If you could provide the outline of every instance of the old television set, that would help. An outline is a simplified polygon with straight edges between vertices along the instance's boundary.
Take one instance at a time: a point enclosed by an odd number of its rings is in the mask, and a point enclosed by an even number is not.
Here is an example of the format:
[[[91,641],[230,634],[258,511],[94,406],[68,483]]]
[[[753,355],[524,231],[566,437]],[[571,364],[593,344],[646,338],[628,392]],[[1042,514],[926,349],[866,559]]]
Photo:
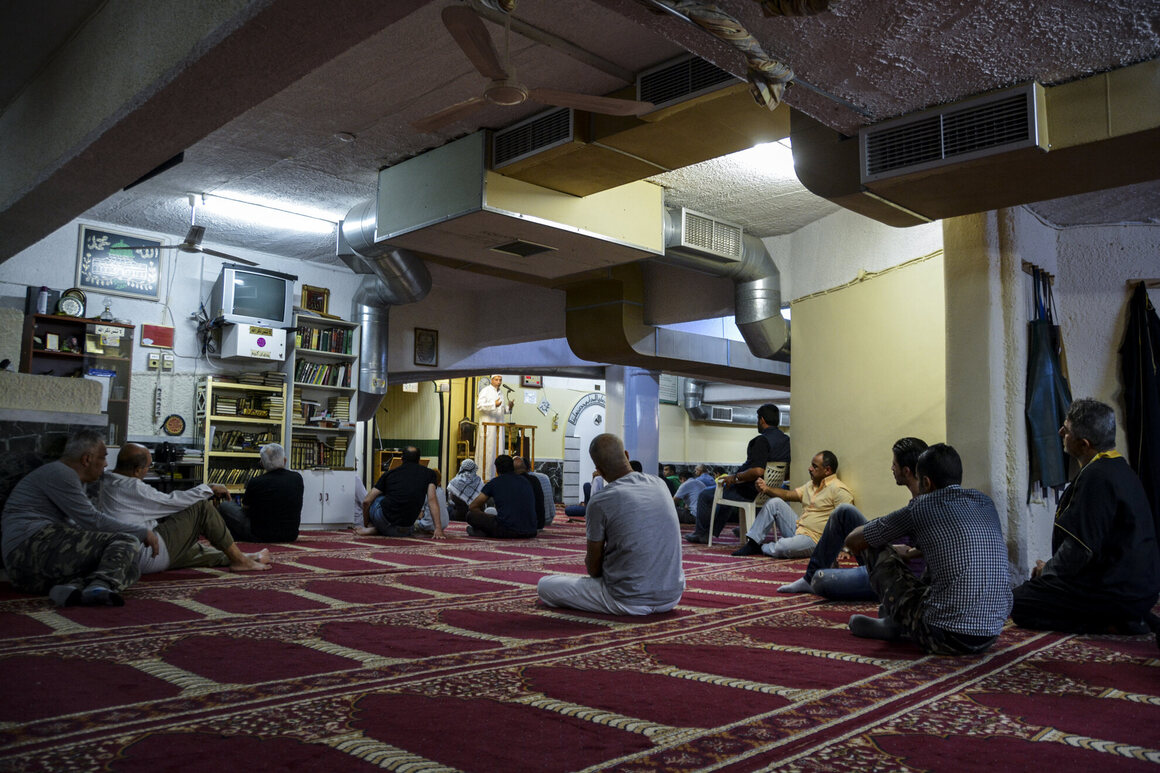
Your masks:
[[[211,291],[210,300],[210,319],[217,324],[256,325],[277,328],[288,328],[293,326],[294,283],[298,276],[263,269],[233,264],[226,264]]]

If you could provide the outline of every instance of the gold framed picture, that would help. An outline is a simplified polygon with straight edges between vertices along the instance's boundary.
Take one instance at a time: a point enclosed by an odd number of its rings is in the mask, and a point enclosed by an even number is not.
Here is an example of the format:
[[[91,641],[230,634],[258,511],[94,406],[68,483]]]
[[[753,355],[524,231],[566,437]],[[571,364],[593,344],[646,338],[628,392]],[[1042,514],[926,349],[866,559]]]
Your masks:
[[[328,311],[330,291],[328,288],[322,288],[306,285],[304,284],[302,288],[301,307],[307,310],[321,315],[325,315],[329,316]]]

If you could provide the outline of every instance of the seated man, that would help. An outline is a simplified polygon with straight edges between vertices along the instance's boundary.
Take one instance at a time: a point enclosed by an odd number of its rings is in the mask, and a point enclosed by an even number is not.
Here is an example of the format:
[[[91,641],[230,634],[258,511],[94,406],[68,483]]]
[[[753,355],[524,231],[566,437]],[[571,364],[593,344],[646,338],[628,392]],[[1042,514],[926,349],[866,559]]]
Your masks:
[[[735,473],[725,477],[722,498],[737,501],[753,501],[758,494],[757,481],[763,479],[767,462],[789,462],[790,446],[789,438],[779,429],[780,410],[776,405],[769,403],[761,406],[757,412],[758,435],[751,439],[747,447],[746,461],[740,465]],[[718,535],[732,515],[737,512],[736,508],[727,508],[719,517],[713,518],[714,486],[703,489],[698,498],[696,526],[693,531],[685,536],[686,541],[701,544],[707,543],[710,522],[714,524],[714,538]]]
[[[467,531],[470,536],[482,536],[506,539],[533,538],[537,533],[537,515],[535,503],[538,494],[526,478],[515,473],[514,462],[511,456],[505,454],[495,457],[496,476],[487,482],[480,493],[472,502],[467,517],[469,525]],[[496,516],[484,512],[484,507],[489,497],[495,500]]]
[[[159,546],[156,534],[144,524],[125,524],[96,509],[85,495],[83,485],[97,480],[105,468],[107,456],[106,444],[98,431],[80,430],[67,441],[62,458],[33,470],[14,486],[2,513],[2,549],[5,568],[13,585],[24,593],[47,593],[57,606],[79,604],[120,606],[124,603],[120,593],[139,578],[138,555],[143,541],[156,555]]]
[[[530,472],[530,468],[525,459],[519,456],[512,456],[514,473],[527,481],[531,487],[534,495],[533,503],[534,507],[537,529],[542,531],[546,522],[546,505],[539,482]]]
[[[847,538],[845,547],[860,555],[868,569],[872,586],[882,602],[879,619],[855,614],[849,621],[850,632],[859,637],[893,640],[906,636],[930,654],[953,655],[980,653],[990,647],[1000,634],[1012,605],[1006,545],[994,503],[980,491],[961,488],[962,464],[958,453],[948,444],[935,444],[924,451],[916,462],[921,494],[899,510],[856,528]],[[909,534],[927,561],[927,573],[919,579],[890,543]]]
[[[588,505],[586,524],[587,539],[586,558],[588,577],[548,575],[539,580],[537,589],[540,600],[547,605],[620,615],[642,615],[669,611],[677,605],[683,593],[685,582],[681,563],[680,532],[675,510],[666,485],[658,477],[630,471],[622,441],[613,434],[601,434],[590,443],[589,454],[607,483],[603,491],[593,495]]]
[[[470,504],[483,488],[484,482],[478,475],[476,462],[470,459],[466,459],[461,462],[458,472],[447,485],[448,504],[450,511],[449,520],[466,521],[466,515]]]
[[[410,445],[403,450],[401,465],[382,474],[364,499],[364,527],[354,529],[360,536],[410,537],[425,501],[433,515],[431,525],[433,539],[444,539],[443,523],[436,492],[437,478],[436,472],[421,465],[419,448]]]
[[[1052,537],[1052,555],[1048,561],[1038,561],[1030,579],[1015,589],[1012,620],[1021,627],[1076,633],[1141,633],[1156,620],[1150,613],[1160,591],[1160,567],[1154,521],[1143,486],[1135,472],[1114,448],[1116,431],[1114,410],[1109,406],[1089,398],[1073,401],[1060,431],[1065,451],[1079,462],[1081,469],[1059,500]]]
[[[746,556],[764,553],[775,558],[797,558],[811,555],[833,511],[841,504],[852,504],[853,496],[847,486],[837,478],[838,460],[832,452],[826,450],[814,455],[809,468],[810,482],[796,489],[777,489],[766,487],[763,478],[757,479],[758,488],[771,497],[754,519],[754,523],[746,535],[746,543],[731,555]],[[762,544],[766,534],[775,523],[781,536],[775,543]],[[803,512],[799,519],[786,501],[799,501],[803,503]]]
[[[555,503],[551,479],[545,474],[534,470],[527,457],[518,456],[513,458],[516,474],[526,474],[533,481],[542,501],[544,514],[544,520],[540,528],[544,528],[553,522],[555,514]],[[539,510],[537,505],[537,519]]]
[[[698,464],[694,469],[694,477],[707,487],[715,485],[715,480],[712,473],[709,470],[704,464]]]
[[[450,513],[445,490],[441,485],[441,474],[438,468],[428,468],[435,474],[435,485],[436,515],[432,516],[432,506],[425,496],[420,515],[414,526],[412,531],[425,534],[434,534],[434,521],[439,520],[442,531],[447,529],[450,519]]]
[[[680,483],[673,495],[674,504],[678,507],[678,516],[681,522],[690,522],[695,523],[697,512],[697,500],[700,493],[706,486],[699,478],[693,477],[686,471],[682,471],[678,476]],[[688,513],[688,520],[681,516],[681,507]]]
[[[803,577],[776,590],[781,593],[813,593],[832,600],[872,600],[877,598],[870,583],[865,566],[845,569],[833,568],[847,536],[855,528],[869,521],[851,504],[842,504],[833,511],[813,552]],[[892,446],[892,471],[896,485],[908,487],[912,498],[918,495],[918,481],[914,471],[919,455],[928,445],[918,438],[903,437]],[[925,568],[925,562],[916,557],[910,565],[919,576]]]
[[[201,484],[189,490],[163,493],[143,481],[152,465],[152,454],[145,446],[128,442],[119,450],[115,470],[102,474],[98,506],[106,513],[115,513],[118,520],[146,526],[156,532],[159,544],[156,556],[143,549],[139,561],[142,574],[182,568],[203,567],[228,567],[235,571],[254,571],[269,569],[270,555],[268,550],[250,554],[242,553],[230,535],[222,518],[211,502],[212,497],[229,495],[226,486]],[[199,541],[204,535],[213,547],[205,546]]]
[[[271,443],[261,447],[260,464],[266,472],[246,483],[241,507],[229,501],[221,503],[219,510],[233,539],[251,542],[293,542],[297,539],[301,518],[304,485],[300,473],[286,469],[286,454],[281,444]]]
[[[662,465],[662,473],[661,477],[666,481],[666,485],[674,496],[680,484],[680,479],[674,466],[669,464]]]

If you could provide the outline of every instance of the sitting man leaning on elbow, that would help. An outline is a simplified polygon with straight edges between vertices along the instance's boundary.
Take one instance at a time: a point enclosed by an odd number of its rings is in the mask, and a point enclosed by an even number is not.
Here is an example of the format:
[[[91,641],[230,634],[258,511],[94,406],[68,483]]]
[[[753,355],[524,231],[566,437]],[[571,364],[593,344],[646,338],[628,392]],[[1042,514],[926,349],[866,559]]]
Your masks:
[[[1012,601],[1006,545],[997,512],[991,498],[977,490],[961,488],[962,462],[954,447],[937,443],[921,453],[916,464],[921,494],[899,510],[854,529],[846,539],[846,548],[860,555],[869,571],[870,582],[881,602],[879,619],[856,614],[848,621],[851,632],[858,637],[891,640],[907,637],[931,655],[956,655],[982,653],[994,643],[1003,629]],[[892,547],[891,543],[908,534],[927,561],[927,574],[917,578],[903,557],[914,549]]]
[[[589,453],[596,467],[607,483],[605,488],[591,497],[586,514],[587,549],[586,560],[587,577],[550,575],[540,579],[537,590],[541,601],[550,607],[562,607],[619,615],[643,615],[669,611],[677,605],[683,593],[685,580],[681,563],[680,530],[674,505],[667,486],[660,478],[631,470],[622,442],[616,435],[601,434],[590,443]]]

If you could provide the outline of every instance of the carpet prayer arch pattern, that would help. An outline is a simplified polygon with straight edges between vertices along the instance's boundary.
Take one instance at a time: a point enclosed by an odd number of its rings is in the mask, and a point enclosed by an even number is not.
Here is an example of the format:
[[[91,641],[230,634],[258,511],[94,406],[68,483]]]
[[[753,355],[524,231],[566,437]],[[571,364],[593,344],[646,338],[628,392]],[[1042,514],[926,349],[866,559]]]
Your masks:
[[[816,596],[777,594],[776,587],[800,576],[805,562],[729,558],[728,546],[684,548],[688,591],[674,612],[646,618],[612,617],[543,607],[536,601],[535,582],[546,573],[583,573],[584,526],[558,522],[534,541],[469,540],[455,523],[448,541],[359,538],[340,532],[307,532],[293,545],[274,546],[275,569],[247,576],[207,568],[154,574],[128,590],[124,608],[64,608],[0,587],[0,771],[328,770],[471,771],[895,771],[948,770],[1043,771],[1153,769],[1160,760],[1160,664],[1152,637],[1078,637],[1008,628],[987,655],[957,658],[928,657],[912,646],[857,639],[844,626],[851,613],[874,613],[873,604],[824,603]]]

